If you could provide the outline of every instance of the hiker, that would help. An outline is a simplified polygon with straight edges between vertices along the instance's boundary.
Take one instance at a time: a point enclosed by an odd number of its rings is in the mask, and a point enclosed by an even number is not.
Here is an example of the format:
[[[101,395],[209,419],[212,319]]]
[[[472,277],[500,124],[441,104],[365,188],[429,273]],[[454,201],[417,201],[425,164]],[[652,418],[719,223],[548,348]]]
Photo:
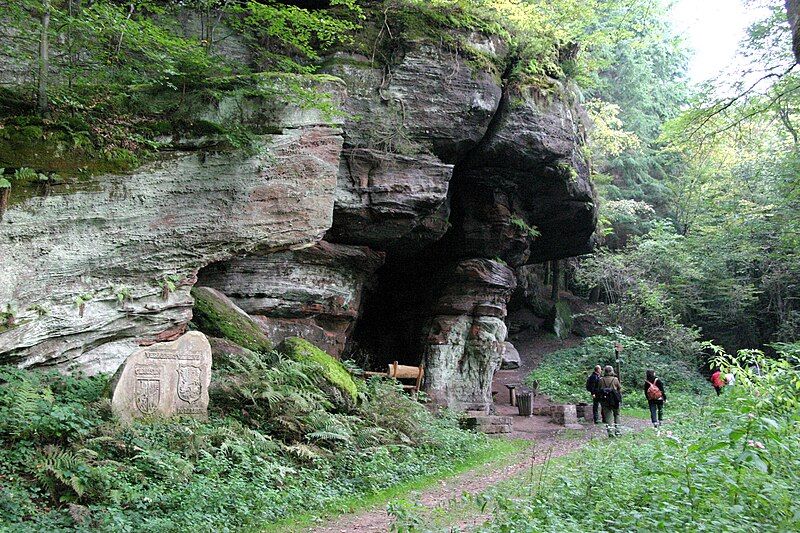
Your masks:
[[[655,429],[658,429],[662,423],[663,419],[663,406],[666,401],[666,397],[665,388],[662,380],[658,378],[653,370],[647,369],[646,374],[644,388],[644,392],[647,399],[651,417],[651,421]]]
[[[594,424],[600,424],[600,409],[599,386],[598,386],[600,379],[602,370],[600,365],[596,365],[593,372],[588,376],[585,387],[592,397],[592,411]]]
[[[619,422],[619,418],[621,399],[621,385],[619,380],[615,375],[613,366],[607,365],[604,369],[603,377],[601,377],[598,384],[602,415],[603,422],[605,423],[607,431],[609,437],[620,436]],[[613,426],[611,422],[613,416]]]
[[[719,369],[717,369],[711,376],[710,380],[715,390],[717,395],[719,396],[723,387],[725,386],[725,382]]]

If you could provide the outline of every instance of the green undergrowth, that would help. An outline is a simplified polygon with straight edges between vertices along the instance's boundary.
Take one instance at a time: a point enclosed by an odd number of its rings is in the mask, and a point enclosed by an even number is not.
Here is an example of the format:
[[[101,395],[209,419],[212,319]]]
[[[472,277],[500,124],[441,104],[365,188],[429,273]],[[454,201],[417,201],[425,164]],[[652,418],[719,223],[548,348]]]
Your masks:
[[[665,383],[670,408],[679,403],[684,406],[690,406],[693,396],[713,392],[710,386],[697,371],[698,361],[685,357],[660,354],[647,343],[612,330],[607,334],[588,338],[579,346],[548,353],[541,363],[526,379],[527,383],[538,382],[538,390],[555,401],[568,403],[587,402],[592,400],[585,388],[586,379],[596,365],[612,365],[615,369],[620,368],[623,391],[623,407],[648,408],[643,388],[646,369],[653,369]],[[623,346],[620,365],[616,362],[614,349],[617,342]]]
[[[479,495],[457,502],[441,526],[431,527],[431,519],[413,506],[394,509],[394,530],[409,532],[450,531],[455,521],[468,517],[491,516],[475,531],[490,532],[532,531],[605,532],[660,531],[780,532],[795,530],[800,520],[800,497],[796,489],[800,476],[796,466],[800,460],[800,366],[785,352],[777,359],[756,358],[762,371],[760,376],[751,371],[752,354],[719,357],[716,363],[736,375],[736,384],[721,395],[698,397],[692,408],[673,413],[659,432],[649,429],[613,439],[601,438],[591,441],[581,451],[546,462]]]
[[[115,531],[258,530],[273,522],[352,508],[357,500],[378,501],[403,487],[410,488],[484,460],[510,453],[515,444],[504,444],[459,428],[458,418],[445,412],[437,416],[402,392],[395,382],[374,378],[367,382],[357,380],[356,400],[326,381],[322,365],[312,361],[295,361],[278,353],[258,354],[247,352],[216,367],[212,380],[210,413],[207,421],[186,418],[137,420],[123,425],[112,415],[105,392],[107,377],[78,378],[0,367],[0,529],[18,531]]]

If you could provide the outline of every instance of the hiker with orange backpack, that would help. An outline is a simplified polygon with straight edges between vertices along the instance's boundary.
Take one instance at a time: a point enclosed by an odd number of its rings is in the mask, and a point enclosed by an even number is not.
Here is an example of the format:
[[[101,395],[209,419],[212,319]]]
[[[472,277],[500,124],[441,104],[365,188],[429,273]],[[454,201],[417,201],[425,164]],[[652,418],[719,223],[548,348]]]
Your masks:
[[[655,429],[658,429],[662,423],[663,419],[663,406],[666,401],[666,396],[664,384],[662,380],[656,376],[654,370],[647,370],[644,387],[644,392],[647,399],[651,417],[651,421]]]

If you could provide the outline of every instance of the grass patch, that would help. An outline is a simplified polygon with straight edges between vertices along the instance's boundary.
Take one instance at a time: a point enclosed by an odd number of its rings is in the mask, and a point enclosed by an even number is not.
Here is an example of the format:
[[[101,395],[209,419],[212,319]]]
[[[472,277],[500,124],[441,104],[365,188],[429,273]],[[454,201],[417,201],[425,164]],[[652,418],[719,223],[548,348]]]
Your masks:
[[[621,409],[622,416],[627,416],[638,419],[646,420],[650,420],[650,413],[649,409],[642,408],[638,407],[628,407]]]
[[[412,492],[426,490],[441,481],[481,467],[495,468],[511,463],[518,454],[530,448],[532,442],[521,439],[510,440],[499,438],[489,439],[485,446],[471,453],[462,459],[442,466],[439,470],[370,494],[353,496],[330,502],[325,508],[317,512],[295,515],[281,521],[266,525],[261,531],[268,532],[285,532],[306,531],[310,528],[342,515],[386,505],[407,496]]]

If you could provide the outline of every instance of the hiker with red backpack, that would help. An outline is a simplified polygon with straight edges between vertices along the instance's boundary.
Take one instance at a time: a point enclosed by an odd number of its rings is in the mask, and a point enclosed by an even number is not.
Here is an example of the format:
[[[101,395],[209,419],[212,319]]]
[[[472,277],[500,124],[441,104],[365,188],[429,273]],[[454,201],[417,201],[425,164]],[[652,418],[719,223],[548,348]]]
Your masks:
[[[716,369],[714,373],[711,375],[710,380],[716,392],[717,396],[719,396],[723,387],[726,385],[725,381],[720,370]]]
[[[644,392],[647,399],[651,417],[651,421],[655,429],[658,429],[662,423],[663,419],[663,406],[666,401],[666,396],[664,384],[662,380],[656,376],[654,370],[647,370],[644,387]]]

